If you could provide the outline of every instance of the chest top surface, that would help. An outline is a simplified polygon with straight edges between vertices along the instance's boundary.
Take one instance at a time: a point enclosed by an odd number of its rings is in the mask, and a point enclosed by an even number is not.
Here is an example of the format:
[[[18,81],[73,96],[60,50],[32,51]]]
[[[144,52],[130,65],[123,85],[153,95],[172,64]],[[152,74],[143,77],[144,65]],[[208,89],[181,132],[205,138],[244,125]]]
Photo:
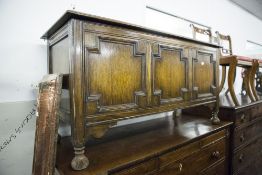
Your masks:
[[[182,36],[169,33],[154,29],[125,22],[120,21],[98,16],[88,14],[75,11],[67,10],[59,19],[42,35],[41,39],[47,39],[49,38],[58,30],[71,19],[77,19],[85,21],[96,22],[102,23],[104,24],[116,26],[143,32],[159,35],[176,39],[188,41],[194,43],[196,43],[212,47],[218,48],[221,47],[217,44],[205,42]]]
[[[172,116],[166,116],[166,117],[129,125],[115,128],[110,131],[107,136],[100,140],[90,140],[87,144],[87,150],[88,154],[93,161],[87,170],[78,172],[72,171],[68,165],[73,155],[67,151],[71,148],[69,138],[64,138],[61,143],[62,143],[59,151],[58,166],[60,170],[66,174],[75,175],[83,175],[89,173],[90,175],[101,174],[105,172],[131,165],[132,164],[136,164],[142,161],[152,160],[155,157],[163,157],[167,152],[171,152],[190,144],[196,145],[194,147],[209,145],[212,141],[212,138],[222,137],[226,137],[219,132],[227,128],[232,124],[229,122],[222,122],[218,125],[212,125],[207,118],[196,116],[183,115],[182,117],[178,117],[172,120]],[[182,153],[187,155],[187,151]],[[175,156],[179,158],[179,155]],[[188,150],[189,152],[193,150]]]

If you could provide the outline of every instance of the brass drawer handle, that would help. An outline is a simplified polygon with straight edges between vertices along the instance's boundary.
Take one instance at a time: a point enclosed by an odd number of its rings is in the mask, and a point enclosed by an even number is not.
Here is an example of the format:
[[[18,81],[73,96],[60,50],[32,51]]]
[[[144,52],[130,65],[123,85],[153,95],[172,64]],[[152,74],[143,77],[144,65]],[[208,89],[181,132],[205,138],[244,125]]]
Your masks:
[[[246,119],[245,114],[242,114],[241,117],[241,122],[243,123],[245,120]]]
[[[220,152],[218,151],[216,151],[212,153],[212,157],[216,159],[218,159],[220,156]]]
[[[183,167],[182,163],[179,163],[179,171],[181,172]]]
[[[239,157],[239,162],[243,162],[244,156],[242,153]]]
[[[245,141],[245,137],[243,133],[240,137],[240,141],[243,142]]]

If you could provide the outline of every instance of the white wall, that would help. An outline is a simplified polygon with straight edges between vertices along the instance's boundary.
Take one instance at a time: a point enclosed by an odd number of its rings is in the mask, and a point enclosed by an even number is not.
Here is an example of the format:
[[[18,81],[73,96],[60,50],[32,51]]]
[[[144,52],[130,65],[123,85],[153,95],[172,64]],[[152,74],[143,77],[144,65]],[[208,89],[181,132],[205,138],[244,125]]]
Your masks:
[[[246,40],[250,40],[258,43],[262,43],[262,37],[261,33],[262,29],[262,21],[245,11],[231,2],[227,0],[182,0],[184,1],[176,0],[166,0],[162,1],[158,0],[151,0],[146,3],[151,6],[177,15],[212,27],[212,32],[218,31],[223,34],[226,34],[231,36],[233,44],[233,53],[239,55],[246,55],[247,53],[245,49],[246,45]],[[235,83],[235,88],[237,93],[240,93],[242,83],[242,79],[238,78]],[[240,67],[237,71],[237,76],[240,77],[240,73],[241,71]],[[259,52],[262,53],[262,50]]]
[[[114,0],[113,1],[101,0],[96,1],[90,0],[81,1],[79,0],[41,0],[25,0],[21,1],[17,0],[0,0],[0,31],[1,35],[0,46],[1,59],[0,72],[0,102],[25,101],[35,99],[35,85],[37,85],[42,76],[47,73],[46,50],[46,45],[44,41],[40,39],[42,35],[67,9],[71,9],[74,5],[77,10],[92,14],[109,17],[142,25],[144,23],[143,16],[144,18],[143,11],[145,6],[143,0],[128,1]]]
[[[54,0],[25,0],[21,1],[17,0],[0,0],[0,33],[1,37],[0,42],[0,111],[4,111],[4,113],[0,112],[0,125],[6,127],[0,127],[0,145],[10,135],[17,126],[23,120],[33,107],[33,103],[29,103],[24,101],[30,101],[35,99],[35,86],[47,70],[46,57],[46,43],[39,38],[67,9],[72,9],[73,5],[77,11],[78,11],[116,19],[141,25],[146,25],[145,10],[145,6],[149,5],[207,25],[220,32],[231,35],[233,40],[233,49],[236,54],[242,54],[247,39],[262,43],[262,22],[248,13],[226,0],[160,0],[110,0],[112,1],[104,0]],[[34,127],[34,119],[24,128],[25,130],[7,148],[0,153],[0,175],[18,174],[25,175],[30,174],[31,170]],[[21,103],[5,103],[8,102],[15,102],[22,101]],[[22,154],[17,154],[20,149]],[[27,105],[22,106],[23,102]]]
[[[185,0],[181,1],[177,0],[167,0],[163,1],[155,0],[151,0],[146,4],[178,15],[198,22],[206,25],[211,26],[213,31],[218,31],[222,33],[231,35],[233,42],[233,49],[236,54],[243,54],[245,49],[245,44],[247,39],[258,42],[258,43],[262,43],[262,37],[261,33],[262,25],[262,21],[243,10],[237,6],[233,3],[227,0],[197,0],[199,1],[191,0]]]
[[[262,22],[256,18],[227,0],[197,0],[199,1],[191,0],[136,0],[130,1],[115,0],[111,1],[105,0],[87,0],[83,1],[79,0],[58,0],[54,1],[48,0],[43,1],[37,0],[25,0],[21,1],[15,0],[0,0],[0,31],[1,35],[0,46],[1,59],[0,72],[0,102],[25,101],[35,99],[35,87],[40,79],[47,72],[46,59],[46,47],[45,42],[39,38],[67,9],[72,9],[74,5],[76,10],[88,13],[129,22],[141,25],[146,25],[145,10],[145,6],[149,5],[178,15],[207,25],[212,27],[213,31],[219,30],[219,32],[232,35],[234,53],[239,54],[245,54],[244,50],[247,38],[248,39],[262,44],[262,36],[260,31],[262,31]]]

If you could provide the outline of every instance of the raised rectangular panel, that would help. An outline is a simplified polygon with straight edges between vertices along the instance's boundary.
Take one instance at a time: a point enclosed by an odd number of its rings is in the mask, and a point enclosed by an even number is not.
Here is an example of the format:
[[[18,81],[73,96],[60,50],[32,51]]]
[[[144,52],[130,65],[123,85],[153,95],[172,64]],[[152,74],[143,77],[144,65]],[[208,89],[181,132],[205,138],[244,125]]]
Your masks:
[[[140,41],[132,40],[124,38],[101,35],[86,32],[85,38],[89,40],[86,45],[86,66],[87,88],[89,109],[89,113],[95,113],[99,111],[101,112],[109,110],[120,110],[137,107],[141,104],[141,100],[140,96],[145,97],[144,88],[145,88],[144,81],[145,51],[140,53]]]
[[[204,97],[211,96],[215,95],[216,83],[216,57],[215,53],[203,50],[196,50],[196,55],[193,59],[193,98]]]
[[[184,56],[185,49],[178,47],[174,45],[157,45],[157,50],[156,48],[157,52],[153,54],[154,58],[155,69],[154,74],[154,89],[156,93],[158,91],[161,95],[161,103],[167,103],[184,100],[183,99],[182,94],[183,94],[181,90],[187,87],[187,79],[188,81],[187,72],[187,64],[188,64],[187,60]]]
[[[69,53],[68,49],[69,49],[68,37],[66,37],[50,47],[50,61],[49,66],[51,66],[51,72],[49,73],[59,73],[68,74],[69,72]]]

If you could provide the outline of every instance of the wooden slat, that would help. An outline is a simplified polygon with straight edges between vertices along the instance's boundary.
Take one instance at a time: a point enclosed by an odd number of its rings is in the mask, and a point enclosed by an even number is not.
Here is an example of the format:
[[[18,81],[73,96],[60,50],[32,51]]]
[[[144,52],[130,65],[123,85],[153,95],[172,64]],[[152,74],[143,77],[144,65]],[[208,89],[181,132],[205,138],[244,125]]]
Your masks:
[[[58,131],[57,133],[59,119],[58,115],[58,111],[60,100],[61,91],[62,83],[62,75],[52,74],[50,75],[46,75],[43,79],[39,85],[39,92],[37,104],[38,111],[38,115],[36,123],[35,143],[34,150],[33,170],[32,175],[53,175],[55,172],[56,148],[57,139]]]

